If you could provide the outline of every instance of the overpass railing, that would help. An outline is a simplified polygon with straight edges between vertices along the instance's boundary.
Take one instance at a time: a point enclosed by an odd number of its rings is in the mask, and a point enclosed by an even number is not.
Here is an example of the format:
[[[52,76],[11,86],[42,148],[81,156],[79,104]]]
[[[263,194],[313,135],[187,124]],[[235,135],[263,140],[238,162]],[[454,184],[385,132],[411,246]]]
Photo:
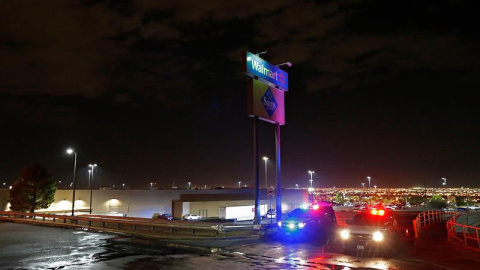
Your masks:
[[[431,211],[426,211],[419,213],[413,221],[413,226],[415,235],[415,239],[418,239],[423,229],[428,226],[437,223],[445,222],[458,214],[457,212],[449,211],[433,210],[429,210]]]
[[[478,227],[480,218],[480,212],[476,212],[472,213],[460,214],[453,217],[447,221],[447,225],[448,241],[454,243],[460,244],[470,249],[480,252],[480,228]]]
[[[215,224],[204,222],[196,222],[176,220],[171,221],[154,219],[142,218],[91,215],[81,215],[77,216],[20,212],[6,211],[0,211],[0,220],[5,220],[29,223],[41,223],[56,226],[77,227],[79,226],[103,230],[105,229],[137,232],[141,233],[158,234],[183,235],[189,235],[203,237],[215,237],[236,236],[238,233],[243,234],[248,230],[253,231],[253,226],[245,226],[241,228],[235,228],[235,226],[225,226],[221,224]]]

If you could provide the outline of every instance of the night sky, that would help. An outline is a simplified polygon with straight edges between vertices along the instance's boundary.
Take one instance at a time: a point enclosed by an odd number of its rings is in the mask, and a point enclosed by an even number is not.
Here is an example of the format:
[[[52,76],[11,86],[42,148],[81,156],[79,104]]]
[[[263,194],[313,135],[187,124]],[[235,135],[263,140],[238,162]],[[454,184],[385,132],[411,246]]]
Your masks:
[[[403,1],[366,0],[362,1],[234,1],[17,1],[2,0],[0,4],[0,183],[11,182],[18,177],[22,168],[33,163],[41,163],[65,184],[73,179],[73,157],[64,153],[69,146],[78,152],[77,179],[79,188],[87,186],[87,164],[96,162],[99,166],[95,173],[96,186],[126,185],[133,188],[148,188],[151,181],[163,188],[175,182],[180,188],[187,185],[236,187],[240,181],[251,186],[254,182],[253,159],[253,120],[246,114],[246,77],[241,70],[241,52],[247,50],[254,53],[266,51],[261,57],[273,64],[292,62],[293,67],[281,66],[289,75],[289,91],[285,94],[286,125],[282,127],[282,175],[284,187],[310,185],[308,170],[314,170],[314,185],[318,187],[361,187],[367,176],[372,176],[372,186],[385,187],[441,186],[443,176],[450,187],[478,187],[480,175],[480,122],[478,92],[480,88],[480,36],[477,26],[478,10],[461,0]],[[260,155],[269,157],[268,169],[269,185],[274,185],[275,125],[260,122]],[[260,161],[260,180],[264,184],[264,162]]]

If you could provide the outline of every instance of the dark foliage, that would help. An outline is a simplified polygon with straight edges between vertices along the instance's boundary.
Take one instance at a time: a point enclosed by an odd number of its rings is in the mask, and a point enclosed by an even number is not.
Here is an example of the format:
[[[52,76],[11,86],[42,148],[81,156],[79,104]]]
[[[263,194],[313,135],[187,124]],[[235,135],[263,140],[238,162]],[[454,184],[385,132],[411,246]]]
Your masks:
[[[22,169],[21,174],[17,181],[14,183],[10,192],[10,209],[14,211],[20,211],[24,212],[28,211],[32,213],[36,210],[49,207],[54,201],[54,196],[57,188],[56,186],[56,182],[46,168],[39,164],[34,164]]]

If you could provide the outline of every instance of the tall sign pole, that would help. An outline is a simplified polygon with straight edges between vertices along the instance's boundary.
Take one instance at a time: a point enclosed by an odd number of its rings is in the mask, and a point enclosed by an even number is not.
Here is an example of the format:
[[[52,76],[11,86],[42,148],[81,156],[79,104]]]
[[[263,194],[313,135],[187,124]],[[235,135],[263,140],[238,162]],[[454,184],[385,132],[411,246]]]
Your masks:
[[[254,223],[255,225],[259,225],[261,220],[260,215],[260,190],[259,169],[259,161],[258,140],[258,116],[255,116],[254,119],[253,123],[254,137],[254,160],[255,182],[255,212]]]
[[[248,77],[247,84],[247,107],[248,115],[254,118],[253,124],[254,138],[254,164],[255,186],[255,212],[254,225],[260,225],[260,190],[259,167],[258,138],[258,121],[259,119],[276,125],[275,133],[276,147],[276,170],[277,186],[276,209],[276,219],[280,221],[282,216],[281,209],[281,176],[280,141],[280,126],[285,124],[284,92],[288,90],[288,74],[277,66],[273,65],[256,55],[249,52],[242,53],[243,66],[243,70]],[[289,67],[292,64],[288,63]]]
[[[276,147],[276,181],[277,186],[276,201],[276,218],[277,222],[281,221],[282,219],[281,195],[281,143],[280,128],[280,124],[276,123],[275,135]]]

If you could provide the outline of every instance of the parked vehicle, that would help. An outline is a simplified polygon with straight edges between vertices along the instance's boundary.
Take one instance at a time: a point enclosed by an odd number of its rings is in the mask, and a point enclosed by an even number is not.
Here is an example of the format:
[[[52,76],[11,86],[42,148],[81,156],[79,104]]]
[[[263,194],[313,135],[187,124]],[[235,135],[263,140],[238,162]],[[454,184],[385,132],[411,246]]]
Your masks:
[[[269,219],[275,219],[276,217],[276,210],[274,209],[269,209],[266,214],[266,218]]]
[[[164,214],[159,215],[159,217],[157,218],[162,219],[169,220],[173,220],[173,216],[172,216],[169,214],[164,213]]]
[[[186,220],[201,220],[202,218],[201,216],[194,214],[187,214],[183,216],[183,219]]]

